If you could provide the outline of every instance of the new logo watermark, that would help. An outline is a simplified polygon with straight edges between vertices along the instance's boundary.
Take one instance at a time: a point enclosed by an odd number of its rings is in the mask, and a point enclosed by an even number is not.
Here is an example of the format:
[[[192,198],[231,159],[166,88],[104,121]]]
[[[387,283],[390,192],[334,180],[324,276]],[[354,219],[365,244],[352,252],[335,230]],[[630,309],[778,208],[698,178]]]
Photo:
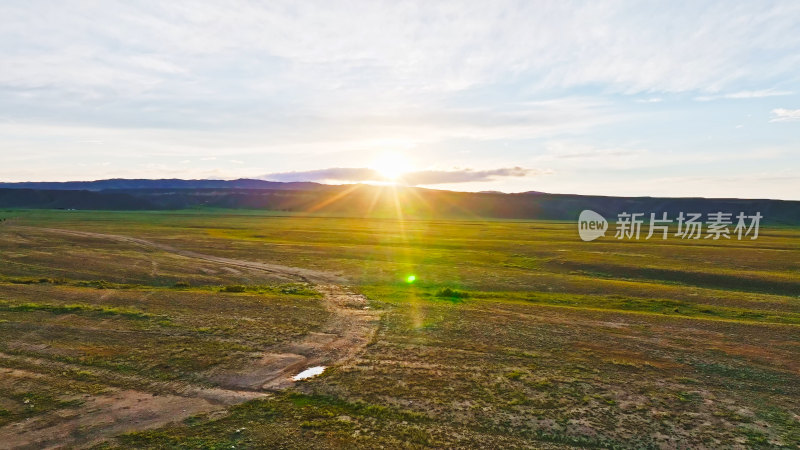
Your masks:
[[[675,228],[671,236],[683,239],[708,239],[717,240],[721,238],[741,240],[749,236],[751,240],[758,239],[760,220],[764,217],[758,212],[752,215],[748,215],[742,212],[735,216],[731,213],[719,212],[708,213],[704,222],[702,213],[688,213],[680,212],[675,219],[670,219],[665,211],[660,214],[650,213],[648,222],[645,213],[631,213],[623,212],[618,214],[615,224],[615,239],[639,239],[643,235],[642,231],[643,225],[647,225],[647,235],[643,238],[647,240],[655,236],[666,239],[670,236],[671,230],[670,226]],[[579,237],[584,241],[591,241],[604,236],[609,226],[605,218],[592,210],[584,210],[579,214],[578,225]]]
[[[579,220],[579,236],[584,241],[591,241],[603,236],[604,236],[608,228],[608,223],[603,216],[591,210],[584,210],[580,213]]]

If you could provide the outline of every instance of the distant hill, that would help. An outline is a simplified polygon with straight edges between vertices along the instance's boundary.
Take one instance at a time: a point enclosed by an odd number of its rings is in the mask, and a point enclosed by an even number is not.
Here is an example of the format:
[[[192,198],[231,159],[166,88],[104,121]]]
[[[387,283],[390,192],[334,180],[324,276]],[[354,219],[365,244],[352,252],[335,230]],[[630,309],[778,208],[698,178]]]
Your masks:
[[[0,189],[0,207],[5,208],[71,209],[122,210],[137,210],[154,209],[154,205],[150,201],[127,194],[106,192],[102,193],[76,190],[70,191],[60,190],[6,189]]]
[[[273,189],[277,190],[290,189],[315,189],[325,185],[311,182],[275,182],[256,179],[218,180],[149,179],[105,179],[107,180],[87,181],[53,182],[34,182],[0,183],[0,188],[17,189],[64,190],[83,190],[96,191],[120,189],[130,190],[135,189]]]
[[[239,209],[259,209],[300,213],[304,212],[354,217],[397,217],[398,213],[407,218],[515,219],[576,220],[581,210],[592,209],[613,222],[619,212],[666,213],[674,219],[679,212],[708,214],[713,212],[748,213],[760,212],[764,216],[763,223],[793,225],[800,225],[800,201],[757,199],[723,199],[589,196],[533,192],[510,194],[492,192],[468,193],[417,188],[364,185],[328,185],[313,183],[284,183],[255,180],[103,180],[89,183],[90,187],[115,186],[105,190],[69,190],[64,186],[75,186],[68,183],[59,184],[60,189],[40,189],[0,188],[0,208],[43,208],[121,210],[165,210],[204,207]],[[196,183],[214,185],[218,187],[197,187]],[[256,188],[240,188],[241,184],[260,186]],[[179,187],[154,187],[159,184]]]

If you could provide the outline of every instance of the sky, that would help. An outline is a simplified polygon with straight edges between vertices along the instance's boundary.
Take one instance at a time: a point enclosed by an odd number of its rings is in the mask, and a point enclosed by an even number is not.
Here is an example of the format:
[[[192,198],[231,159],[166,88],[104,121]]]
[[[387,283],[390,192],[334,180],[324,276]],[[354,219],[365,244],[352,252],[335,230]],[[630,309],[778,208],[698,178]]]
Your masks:
[[[135,1],[5,0],[0,3],[0,181],[58,181],[115,178],[261,178],[279,181],[388,182],[465,191],[542,192],[615,195],[685,196],[800,199],[800,1],[422,1]]]

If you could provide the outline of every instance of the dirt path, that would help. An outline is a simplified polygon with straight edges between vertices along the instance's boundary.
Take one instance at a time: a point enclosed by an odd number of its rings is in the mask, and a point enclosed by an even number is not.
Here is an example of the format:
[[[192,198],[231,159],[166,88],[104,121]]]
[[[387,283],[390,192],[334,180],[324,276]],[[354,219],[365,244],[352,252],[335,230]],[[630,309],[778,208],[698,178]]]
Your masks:
[[[82,237],[86,237],[128,243],[157,249],[189,258],[203,260],[218,263],[224,265],[258,270],[297,280],[316,284],[321,283],[331,283],[340,284],[346,281],[340,276],[326,272],[275,264],[220,257],[177,248],[166,244],[128,236],[49,228],[15,226],[19,229],[28,229]]]
[[[332,316],[319,332],[310,333],[299,341],[286,344],[263,355],[244,371],[217,371],[206,375],[219,386],[211,389],[184,383],[156,383],[141,377],[125,375],[127,384],[133,383],[143,389],[112,389],[111,393],[86,398],[81,407],[49,413],[30,420],[0,427],[0,449],[87,447],[122,433],[159,427],[195,414],[211,412],[255,398],[268,396],[270,391],[286,388],[294,384],[292,376],[309,367],[342,364],[352,359],[369,343],[377,328],[378,315],[367,307],[367,299],[342,285],[343,279],[335,274],[300,268],[214,256],[176,248],[169,245],[127,236],[37,227],[14,227],[19,228],[129,243],[154,248],[188,258],[199,259],[224,265],[264,271],[290,279],[312,283],[322,295],[324,304]],[[42,359],[0,354],[0,361],[9,358],[24,358],[28,364],[52,367],[66,364]]]
[[[339,364],[351,359],[369,343],[376,329],[377,314],[367,308],[367,299],[340,285],[327,284],[315,286],[317,290],[322,293],[325,304],[332,317],[320,332],[312,332],[301,340],[281,346],[277,351],[265,354],[248,368],[246,372],[233,372],[218,373],[212,378],[222,386],[228,389],[243,390],[272,390],[284,388],[293,384],[292,376],[309,367]]]

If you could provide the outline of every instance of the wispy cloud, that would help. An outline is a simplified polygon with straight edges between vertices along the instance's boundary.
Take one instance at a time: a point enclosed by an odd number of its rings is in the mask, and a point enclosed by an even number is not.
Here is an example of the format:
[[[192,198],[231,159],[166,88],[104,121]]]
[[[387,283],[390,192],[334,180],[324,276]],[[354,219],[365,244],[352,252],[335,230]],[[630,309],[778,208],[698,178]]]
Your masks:
[[[774,117],[769,121],[774,122],[800,121],[800,109],[796,109],[792,110],[783,108],[780,108],[772,110]]]
[[[519,167],[512,167],[487,170],[460,169],[456,170],[429,170],[412,172],[402,176],[402,180],[409,185],[428,185],[492,181],[499,178],[510,177],[523,177],[541,173],[541,171],[530,169],[526,169]]]
[[[649,98],[637,99],[636,102],[641,103],[659,103],[663,101],[663,99],[659,97],[651,97]]]
[[[73,108],[73,120],[110,120],[121,115],[131,119],[141,112],[142,100],[158,105],[145,115],[167,123],[195,121],[210,118],[228,125],[251,114],[277,106],[290,107],[291,116],[307,114],[329,105],[384,105],[428,102],[469,90],[504,85],[522,85],[526,93],[543,94],[554,90],[600,86],[604,92],[628,94],[646,93],[717,92],[735,98],[742,83],[757,86],[779,77],[795,77],[798,40],[792,37],[800,12],[792,3],[778,3],[769,8],[747,1],[732,9],[725,0],[698,7],[676,4],[660,8],[659,17],[671,27],[653,26],[652,5],[629,2],[531,2],[510,0],[488,3],[479,1],[438,4],[423,2],[413,5],[388,1],[361,2],[357,19],[346,9],[324,2],[260,1],[234,0],[225,6],[177,0],[161,4],[104,2],[82,7],[56,3],[50,6],[54,14],[42,15],[31,2],[11,0],[0,4],[0,48],[4,63],[0,84],[17,104],[24,98],[39,104],[36,116],[89,102],[105,102],[106,117],[91,115],[91,109]]]
[[[724,94],[716,95],[701,96],[695,97],[695,100],[700,101],[709,101],[721,99],[754,99],[779,96],[786,96],[795,94],[791,91],[782,91],[770,89],[765,90],[745,91],[741,91]]]
[[[323,169],[304,171],[292,171],[268,174],[258,177],[259,178],[271,181],[291,182],[302,181],[332,181],[337,182],[388,181],[378,171],[368,168],[329,168]]]
[[[426,170],[409,172],[404,174],[396,181],[400,183],[414,186],[492,181],[504,177],[522,177],[547,172],[517,167],[486,170],[463,169],[443,170]],[[259,178],[272,181],[322,181],[345,182],[382,182],[395,181],[385,177],[378,171],[368,168],[329,168],[325,169],[306,171],[298,171],[268,174]]]

